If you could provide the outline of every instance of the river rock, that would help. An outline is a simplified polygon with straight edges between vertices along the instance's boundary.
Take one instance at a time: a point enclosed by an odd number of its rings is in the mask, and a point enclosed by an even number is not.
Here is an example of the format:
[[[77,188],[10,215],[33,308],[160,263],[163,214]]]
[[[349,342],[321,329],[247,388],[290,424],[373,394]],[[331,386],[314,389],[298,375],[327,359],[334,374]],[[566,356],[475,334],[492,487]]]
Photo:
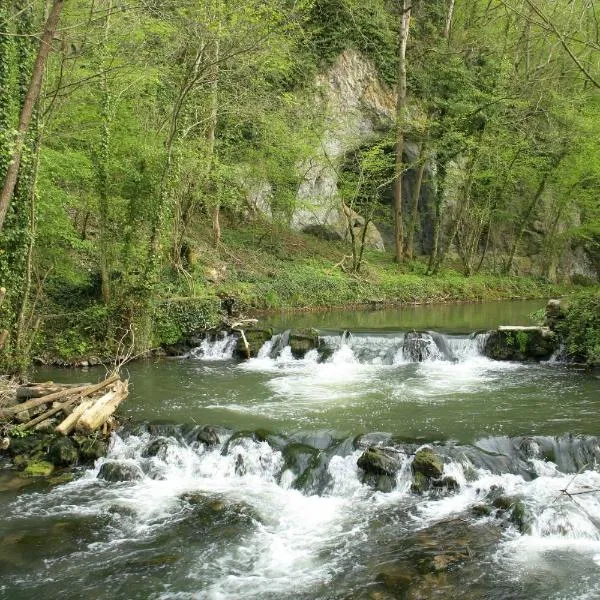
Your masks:
[[[430,448],[423,448],[416,453],[412,464],[412,473],[420,473],[428,478],[440,478],[443,473],[443,463],[440,457]]]
[[[143,479],[144,475],[140,467],[135,464],[118,461],[107,461],[102,465],[98,474],[98,479],[103,479],[109,482],[138,481]]]
[[[525,361],[549,359],[559,346],[559,338],[549,327],[532,327],[502,326],[495,331],[491,332],[486,342],[484,350],[485,355],[495,360]]]
[[[209,426],[205,426],[199,430],[196,436],[196,441],[201,443],[208,447],[217,446],[220,442],[219,437],[215,429]]]
[[[295,329],[290,331],[289,338],[289,344],[293,356],[297,359],[303,358],[311,350],[319,348],[319,332],[315,329],[310,328],[306,329]]]
[[[375,447],[370,447],[360,456],[357,462],[358,467],[369,474],[395,476],[402,466],[397,454],[386,449]]]
[[[414,362],[422,362],[432,356],[437,348],[433,339],[429,334],[417,332],[407,332],[404,338],[402,353],[405,359]]]
[[[79,459],[79,453],[75,444],[70,437],[62,437],[53,441],[50,445],[48,452],[48,457],[55,466],[60,467],[66,467],[76,465]]]
[[[248,350],[241,335],[239,336],[234,353],[237,358],[242,359],[255,358],[264,344],[272,339],[273,335],[273,328],[267,328],[261,329],[257,328],[245,329],[244,333],[248,346]]]
[[[142,457],[148,458],[157,456],[165,451],[168,446],[168,440],[162,437],[152,441],[146,446],[142,452]]]
[[[94,435],[90,436],[81,436],[79,435],[72,438],[77,445],[81,462],[88,462],[92,463],[96,460],[105,456],[106,456],[108,449],[108,445],[106,441]]]
[[[357,464],[364,472],[362,479],[362,483],[366,484],[378,491],[387,493],[392,491],[396,485],[396,475],[401,468],[402,464],[397,454],[391,450],[377,447],[370,447],[358,459]]]
[[[291,470],[296,476],[293,486],[296,489],[304,489],[309,479],[310,471],[318,466],[319,462],[319,452],[316,448],[300,443],[290,443],[283,449],[284,465],[284,470]]]

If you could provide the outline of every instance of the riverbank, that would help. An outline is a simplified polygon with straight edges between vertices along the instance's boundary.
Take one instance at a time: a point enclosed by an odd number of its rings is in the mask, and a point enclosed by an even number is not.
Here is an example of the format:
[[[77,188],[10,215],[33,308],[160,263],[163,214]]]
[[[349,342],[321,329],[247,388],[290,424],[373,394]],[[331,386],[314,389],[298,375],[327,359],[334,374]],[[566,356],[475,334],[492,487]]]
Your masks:
[[[93,281],[80,278],[74,283],[59,282],[60,294],[50,295],[33,353],[39,363],[91,365],[109,361],[116,354],[122,337],[131,327],[135,334],[135,354],[142,355],[152,349],[177,345],[200,331],[217,326],[226,316],[233,320],[267,311],[309,311],[335,308],[380,307],[455,302],[478,302],[511,299],[550,298],[568,293],[572,287],[525,276],[511,277],[482,273],[468,277],[459,272],[459,264],[450,260],[445,269],[435,276],[427,276],[425,257],[398,266],[390,253],[366,251],[364,266],[358,274],[341,268],[349,247],[345,243],[329,241],[264,224],[246,228],[229,226],[224,232],[222,245],[216,250],[201,233],[192,243],[194,250],[187,258],[185,277],[176,277],[169,268],[163,272],[158,294],[147,306],[135,302],[130,295],[116,296],[109,305],[100,304]]]

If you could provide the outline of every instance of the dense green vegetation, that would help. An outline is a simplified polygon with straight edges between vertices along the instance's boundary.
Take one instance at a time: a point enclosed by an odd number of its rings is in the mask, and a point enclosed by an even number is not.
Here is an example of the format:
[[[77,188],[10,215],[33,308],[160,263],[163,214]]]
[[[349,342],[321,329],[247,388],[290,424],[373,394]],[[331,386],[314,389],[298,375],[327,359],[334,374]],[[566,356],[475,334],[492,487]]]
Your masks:
[[[292,218],[307,203],[297,195],[307,170],[328,140],[331,115],[319,80],[346,50],[357,51],[376,71],[385,92],[392,100],[398,77],[399,2],[380,0],[167,1],[94,0],[7,0],[0,8],[0,181],[8,179],[9,166],[20,153],[18,176],[0,232],[0,277],[7,290],[1,315],[6,331],[1,362],[10,370],[27,365],[33,353],[69,358],[114,352],[120,340],[143,351],[219,319],[220,298],[233,297],[241,309],[308,307],[359,303],[460,300],[548,295],[571,283],[592,284],[597,276],[600,232],[600,53],[598,12],[591,0],[559,0],[550,6],[538,0],[416,0],[410,7],[406,69],[407,97],[389,123],[335,157],[337,204],[354,209],[364,220],[347,217],[347,233],[334,242],[289,231]],[[393,228],[390,190],[395,178],[409,179],[399,220],[404,229],[400,264],[393,261],[391,243],[384,254],[365,247],[366,227]],[[61,12],[28,128],[18,128],[34,76],[34,61],[50,7]],[[399,131],[403,141],[417,149],[395,161]]]
[[[558,330],[563,335],[567,355],[570,359],[596,367],[600,365],[600,292],[589,291],[575,295],[570,301],[565,319],[559,323]]]

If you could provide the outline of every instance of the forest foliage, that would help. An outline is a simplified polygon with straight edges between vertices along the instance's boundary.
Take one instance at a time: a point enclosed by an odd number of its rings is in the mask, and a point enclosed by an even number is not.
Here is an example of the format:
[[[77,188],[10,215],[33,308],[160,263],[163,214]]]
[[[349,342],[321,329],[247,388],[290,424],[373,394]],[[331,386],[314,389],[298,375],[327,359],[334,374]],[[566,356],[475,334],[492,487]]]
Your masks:
[[[399,78],[398,43],[402,3],[383,0],[186,0],[66,0],[54,35],[39,95],[25,136],[17,182],[0,235],[0,278],[7,291],[1,310],[6,332],[3,364],[25,365],[54,322],[66,317],[82,331],[64,354],[86,354],[101,337],[115,339],[135,325],[139,350],[160,342],[165,321],[155,317],[172,298],[185,297],[212,307],[223,290],[207,268],[228,262],[227,229],[263,227],[266,214],[275,230],[287,227],[295,210],[304,166],[326,137],[327,113],[317,99],[316,79],[347,49],[356,50],[375,66],[383,83],[394,90]],[[410,262],[415,254],[413,198],[406,198],[403,218],[407,264],[397,266],[398,272],[442,273],[449,258],[464,275],[512,275],[520,257],[533,251],[527,237],[532,230],[544,232],[535,250],[539,260],[528,272],[549,281],[561,280],[560,261],[565,252],[579,247],[598,260],[600,231],[600,13],[593,0],[414,0],[411,6],[406,62],[407,103],[390,132],[345,158],[339,185],[340,199],[369,221],[394,221],[382,191],[394,178],[394,137],[399,132],[420,150],[412,163],[403,155],[399,164],[404,174],[427,165],[435,198],[429,212],[434,237],[421,271]],[[13,161],[20,117],[48,12],[60,0],[5,0],[0,7],[0,182]],[[339,243],[353,246],[348,283],[360,286],[364,254],[360,236]],[[206,322],[210,309],[203,309],[197,323]],[[365,286],[372,296],[376,280]],[[257,211],[256,197],[266,206]]]

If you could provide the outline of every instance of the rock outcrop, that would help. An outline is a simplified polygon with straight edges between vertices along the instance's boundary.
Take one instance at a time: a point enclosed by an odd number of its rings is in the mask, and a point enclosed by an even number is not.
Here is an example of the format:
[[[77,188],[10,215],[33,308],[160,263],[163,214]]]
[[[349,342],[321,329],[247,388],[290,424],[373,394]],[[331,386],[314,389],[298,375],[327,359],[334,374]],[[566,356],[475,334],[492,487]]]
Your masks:
[[[549,359],[559,347],[560,343],[558,335],[548,327],[502,326],[495,331],[491,332],[485,344],[484,351],[485,355],[495,360],[514,361],[536,361]]]

